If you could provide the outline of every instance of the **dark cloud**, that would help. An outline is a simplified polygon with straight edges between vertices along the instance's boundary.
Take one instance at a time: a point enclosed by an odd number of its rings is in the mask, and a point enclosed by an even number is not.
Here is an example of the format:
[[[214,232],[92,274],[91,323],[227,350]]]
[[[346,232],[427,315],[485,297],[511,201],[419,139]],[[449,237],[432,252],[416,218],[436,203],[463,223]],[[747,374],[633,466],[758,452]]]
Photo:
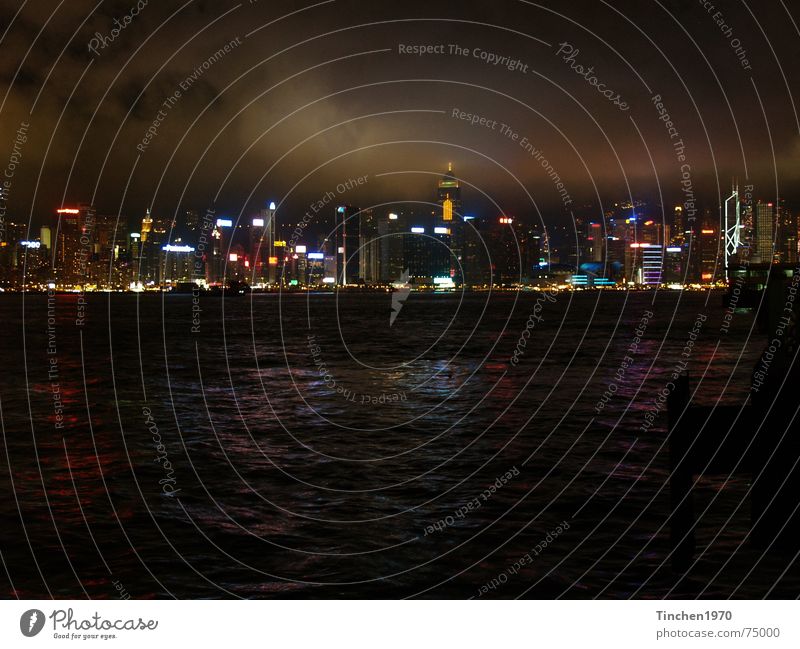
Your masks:
[[[0,81],[9,92],[0,123],[0,141],[9,144],[20,121],[28,118],[34,126],[11,197],[12,208],[42,220],[65,193],[69,201],[86,200],[98,186],[95,202],[101,210],[137,215],[149,204],[170,212],[186,204],[203,209],[214,194],[228,211],[250,210],[269,197],[287,197],[286,212],[295,212],[343,178],[369,173],[418,172],[373,179],[357,198],[365,203],[407,198],[430,199],[436,172],[452,159],[462,175],[510,211],[532,213],[526,190],[552,216],[561,213],[557,192],[537,161],[510,137],[451,117],[453,107],[507,124],[544,154],[580,203],[623,197],[629,190],[645,200],[671,202],[680,197],[680,168],[671,141],[650,100],[660,94],[684,142],[696,185],[713,206],[718,188],[747,173],[765,195],[774,195],[775,174],[782,194],[796,202],[800,140],[795,110],[797,21],[780,2],[750,6],[720,2],[722,18],[706,11],[700,2],[539,2],[381,3],[339,0],[304,11],[296,2],[222,2],[150,3],[95,57],[87,45],[96,34],[111,37],[115,22],[130,14],[134,1],[91,2],[27,3],[16,18],[18,3],[0,3],[3,25],[14,19],[1,46]],[[581,51],[574,59],[624,98],[631,110],[621,113],[555,52],[562,41]],[[470,55],[402,56],[398,44],[461,44]],[[166,114],[145,154],[135,150],[164,104],[189,79],[193,80]],[[525,62],[528,73],[513,72],[471,56],[474,48]],[[465,195],[475,211],[494,208],[475,190]],[[216,51],[237,38],[242,42],[215,60]],[[750,71],[740,63],[733,38],[746,53]]]

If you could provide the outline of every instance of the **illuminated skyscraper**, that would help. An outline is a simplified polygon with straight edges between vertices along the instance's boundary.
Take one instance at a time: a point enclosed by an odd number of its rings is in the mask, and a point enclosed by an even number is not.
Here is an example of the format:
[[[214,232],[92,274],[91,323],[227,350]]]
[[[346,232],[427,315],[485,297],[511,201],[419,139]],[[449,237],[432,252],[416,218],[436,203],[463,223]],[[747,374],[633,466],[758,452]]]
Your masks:
[[[757,201],[755,219],[756,241],[756,253],[760,262],[769,264],[773,262],[774,254],[775,212],[774,204],[770,202]]]
[[[686,223],[685,223],[683,207],[681,206],[675,206],[673,214],[673,222],[671,230],[671,241],[677,245],[681,245],[685,238]]]
[[[603,223],[589,222],[587,240],[589,243],[591,250],[590,260],[594,262],[602,262],[605,254],[605,235],[603,231]]]
[[[641,253],[642,267],[642,284],[650,286],[658,286],[662,281],[664,258],[664,247],[658,244],[652,244],[642,243]]]
[[[146,243],[148,239],[149,235],[152,230],[153,226],[153,220],[150,213],[150,209],[148,208],[144,217],[142,220],[141,231],[140,229],[141,236],[141,240],[142,244]]]
[[[724,219],[723,228],[724,275],[726,280],[728,279],[728,270],[731,264],[731,259],[737,257],[741,246],[742,223],[741,222],[741,203],[738,188],[735,184],[732,189],[732,193],[725,201],[723,209],[723,215]]]
[[[360,234],[359,276],[365,283],[372,284],[379,282],[380,278],[380,266],[381,254],[380,247],[381,241],[378,234],[378,219],[373,209],[367,209],[362,211],[360,219]]]
[[[664,224],[660,221],[653,219],[648,219],[641,223],[638,241],[642,243],[661,244],[664,242]]]
[[[141,281],[139,267],[140,269],[141,246],[140,242],[141,238],[141,234],[138,232],[132,232],[129,236],[129,244],[128,242],[130,265],[130,269],[128,281],[131,286],[137,286]]]
[[[335,252],[337,261],[336,280],[338,285],[357,284],[360,279],[360,233],[361,211],[356,207],[347,205],[335,207]]]
[[[275,238],[276,224],[275,220],[276,206],[274,202],[270,202],[268,206],[260,211],[259,216],[252,219],[250,227],[249,255],[252,263],[252,274],[257,282],[265,282],[275,283],[277,262],[275,255]]]
[[[127,236],[125,218],[118,215],[96,215],[93,237],[93,252],[91,260],[90,274],[94,285],[100,288],[118,288],[126,286],[128,282],[124,274],[120,274],[122,259],[127,248]]]
[[[382,282],[390,283],[396,280],[405,270],[404,261],[404,249],[403,234],[407,229],[408,220],[405,212],[401,210],[392,210],[378,221],[378,232],[380,239],[380,277]]]
[[[58,283],[65,287],[73,287],[86,283],[89,262],[93,251],[93,236],[95,225],[95,209],[90,205],[82,204],[74,208],[62,208],[57,210],[56,241],[53,251],[53,264],[57,271]]]
[[[451,278],[450,229],[446,226],[427,226],[420,224],[412,224],[409,232],[404,234],[403,241],[404,264],[409,273],[409,277],[415,284],[433,286]]]
[[[193,265],[195,248],[187,245],[179,245],[167,244],[161,247],[159,267],[162,268],[162,282],[165,284],[176,284],[182,282],[191,282],[193,275]]]
[[[796,264],[798,260],[798,223],[797,214],[787,208],[781,199],[777,210],[778,226],[778,239],[779,243],[778,250],[781,262],[789,264]]]
[[[161,247],[168,243],[168,230],[171,230],[171,220],[168,227],[166,219],[160,217],[153,220],[150,209],[147,209],[141,225],[140,252],[140,281],[146,285],[156,285],[160,284],[162,277],[161,254]]]
[[[437,200],[442,209],[442,220],[446,222],[454,220],[454,215],[461,215],[461,199],[460,186],[458,181],[453,174],[452,163],[449,163],[447,172],[440,180],[438,184],[438,191]]]
[[[229,256],[231,250],[234,231],[233,226],[233,221],[231,218],[221,217],[216,219],[216,223],[211,235],[212,244],[211,247],[211,255],[207,257],[206,275],[208,284],[224,284],[227,271]]]
[[[703,284],[711,284],[725,277],[724,270],[719,262],[723,253],[722,246],[723,242],[719,227],[713,227],[719,221],[706,212],[702,221],[703,225],[700,229],[695,231],[692,240],[692,248],[690,257],[692,269],[692,281]]]
[[[40,228],[40,237],[41,245],[49,251],[52,247],[51,230],[50,226],[45,225]]]
[[[460,183],[453,173],[453,165],[449,162],[447,171],[438,182],[437,195],[437,201],[441,209],[441,216],[442,224],[450,229],[451,263],[451,275],[457,284],[463,283],[462,273],[464,241],[464,224],[462,210]]]

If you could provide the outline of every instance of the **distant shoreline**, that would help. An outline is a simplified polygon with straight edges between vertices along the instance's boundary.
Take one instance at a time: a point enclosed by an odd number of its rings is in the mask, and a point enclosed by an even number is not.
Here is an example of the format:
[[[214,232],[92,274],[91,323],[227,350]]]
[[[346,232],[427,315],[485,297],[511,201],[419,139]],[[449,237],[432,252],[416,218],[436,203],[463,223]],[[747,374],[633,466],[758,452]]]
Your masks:
[[[576,293],[594,293],[603,291],[617,293],[631,292],[644,293],[660,291],[664,292],[701,291],[728,291],[726,286],[685,286],[679,289],[664,287],[582,287],[577,289],[546,287],[527,287],[517,287],[471,288],[444,290],[421,288],[410,289],[415,293],[445,295],[450,294],[473,293],[477,294],[490,293],[539,293],[549,291]],[[210,297],[241,297],[251,295],[289,295],[328,294],[333,295],[338,293],[357,294],[385,294],[397,290],[389,287],[371,288],[348,288],[335,289],[317,288],[302,289],[292,288],[269,290],[251,290],[241,293],[230,290],[214,290],[200,289],[199,295]],[[82,291],[77,290],[56,290],[53,294],[62,296],[95,295],[181,296],[190,297],[194,294],[190,291],[152,290],[145,291],[113,290]],[[16,295],[48,295],[48,290],[7,290],[0,292],[0,297]]]

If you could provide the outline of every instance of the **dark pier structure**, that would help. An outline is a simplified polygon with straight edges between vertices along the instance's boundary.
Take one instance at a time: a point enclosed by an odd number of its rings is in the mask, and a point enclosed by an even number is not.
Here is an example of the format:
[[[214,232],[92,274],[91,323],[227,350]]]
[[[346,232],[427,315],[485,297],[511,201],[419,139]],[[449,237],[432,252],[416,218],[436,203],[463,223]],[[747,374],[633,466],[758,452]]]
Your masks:
[[[800,426],[798,422],[800,367],[796,361],[798,344],[797,322],[800,299],[800,276],[775,273],[769,280],[763,293],[759,313],[762,331],[768,333],[767,344],[753,371],[750,395],[745,406],[705,407],[692,404],[690,378],[685,376],[680,379],[668,402],[669,425],[672,567],[677,572],[686,572],[695,553],[695,519],[692,491],[696,476],[706,474],[745,474],[751,478],[751,528],[748,541],[758,548],[794,553],[800,552]]]

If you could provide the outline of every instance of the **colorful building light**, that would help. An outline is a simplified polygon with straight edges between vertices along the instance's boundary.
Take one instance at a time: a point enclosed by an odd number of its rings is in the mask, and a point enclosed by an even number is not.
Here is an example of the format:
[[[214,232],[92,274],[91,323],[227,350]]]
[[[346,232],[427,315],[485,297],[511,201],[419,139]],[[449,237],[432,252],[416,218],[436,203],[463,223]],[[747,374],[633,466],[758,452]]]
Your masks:
[[[193,247],[186,245],[177,245],[167,244],[162,247],[162,250],[166,252],[181,253],[185,253],[194,252],[195,249]]]

